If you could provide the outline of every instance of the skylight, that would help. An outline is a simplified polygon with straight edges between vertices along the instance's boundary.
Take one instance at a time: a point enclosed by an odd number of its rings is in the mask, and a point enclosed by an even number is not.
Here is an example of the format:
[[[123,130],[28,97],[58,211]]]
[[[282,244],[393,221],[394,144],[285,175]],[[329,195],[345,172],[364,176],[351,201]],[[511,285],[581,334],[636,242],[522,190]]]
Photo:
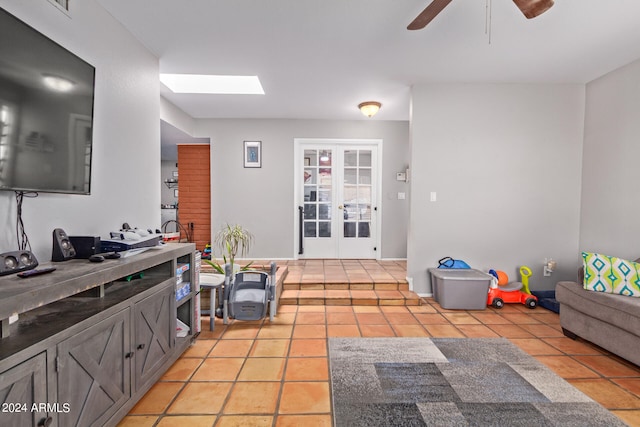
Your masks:
[[[160,73],[160,81],[174,93],[209,94],[259,94],[263,95],[264,91],[257,76],[236,76],[214,75],[176,74],[164,74]]]

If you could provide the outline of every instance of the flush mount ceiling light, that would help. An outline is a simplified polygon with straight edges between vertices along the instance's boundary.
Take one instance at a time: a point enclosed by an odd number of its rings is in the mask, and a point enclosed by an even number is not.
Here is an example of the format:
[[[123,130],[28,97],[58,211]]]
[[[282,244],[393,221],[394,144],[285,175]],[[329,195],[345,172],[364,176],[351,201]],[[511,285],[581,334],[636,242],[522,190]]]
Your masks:
[[[358,107],[362,113],[366,116],[370,118],[371,117],[377,113],[381,107],[381,103],[380,102],[372,101],[366,101],[368,102],[363,102],[358,105]]]
[[[257,76],[239,76],[217,75],[176,74],[175,74],[160,74],[160,81],[174,93],[209,94],[259,94],[264,95],[264,91]]]
[[[75,82],[63,77],[52,74],[43,74],[43,80],[45,85],[49,88],[56,91],[63,92],[67,92],[71,90],[75,86]]]
[[[536,17],[547,11],[549,9],[554,5],[554,0],[513,0],[516,5],[525,16],[528,20]]]

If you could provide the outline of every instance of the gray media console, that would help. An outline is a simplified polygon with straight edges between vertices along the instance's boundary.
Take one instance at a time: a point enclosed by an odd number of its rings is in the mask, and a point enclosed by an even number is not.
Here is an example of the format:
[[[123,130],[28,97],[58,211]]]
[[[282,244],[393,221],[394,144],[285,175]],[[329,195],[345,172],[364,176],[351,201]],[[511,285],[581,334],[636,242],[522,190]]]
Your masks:
[[[171,243],[133,256],[96,263],[85,260],[74,260],[51,264],[58,269],[52,273],[21,279],[14,275],[0,277],[0,318],[2,325],[0,348],[0,426],[115,426],[186,349],[194,339],[197,278],[195,246],[191,244]],[[176,329],[180,322],[189,327],[186,336],[178,336]],[[18,321],[10,323],[9,318],[17,313]]]

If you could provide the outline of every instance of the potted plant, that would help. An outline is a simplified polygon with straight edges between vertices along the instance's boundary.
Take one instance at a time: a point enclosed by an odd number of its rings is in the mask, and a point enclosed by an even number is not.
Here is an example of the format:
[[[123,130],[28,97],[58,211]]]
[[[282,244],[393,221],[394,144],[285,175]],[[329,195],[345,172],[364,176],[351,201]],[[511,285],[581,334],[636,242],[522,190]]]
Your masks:
[[[219,264],[212,255],[212,260],[203,260],[208,264],[212,266],[219,274],[225,274],[223,265],[228,263],[232,266],[232,272],[241,270],[235,263],[235,259],[238,253],[243,257],[248,252],[253,241],[253,235],[247,230],[240,225],[236,224],[234,225],[226,224],[216,235],[214,240],[215,244],[222,253],[223,259],[223,264]],[[250,263],[242,268],[246,269],[253,263]]]
[[[213,284],[222,284],[225,280],[225,264],[231,264],[231,273],[235,275],[238,271],[250,269],[251,262],[241,268],[235,263],[235,259],[238,254],[244,256],[248,252],[253,241],[253,235],[247,230],[237,224],[233,225],[227,224],[219,230],[215,236],[214,241],[215,246],[219,249],[222,254],[223,264],[218,263],[211,251],[211,260],[202,260],[213,268],[218,273],[200,273],[201,283],[205,282]],[[220,301],[215,311],[213,304],[216,302],[210,301],[211,313],[215,313],[216,317],[222,317],[222,304]]]

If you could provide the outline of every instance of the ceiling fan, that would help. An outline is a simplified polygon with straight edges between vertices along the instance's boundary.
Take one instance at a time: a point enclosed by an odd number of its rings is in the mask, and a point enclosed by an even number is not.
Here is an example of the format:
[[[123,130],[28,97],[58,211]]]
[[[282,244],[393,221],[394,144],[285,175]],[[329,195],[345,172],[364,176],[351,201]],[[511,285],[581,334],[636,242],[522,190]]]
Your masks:
[[[418,30],[423,28],[437,16],[452,0],[433,0],[407,27],[408,30]],[[554,0],[513,0],[516,5],[528,20],[537,16],[538,16],[546,11],[554,5]]]

